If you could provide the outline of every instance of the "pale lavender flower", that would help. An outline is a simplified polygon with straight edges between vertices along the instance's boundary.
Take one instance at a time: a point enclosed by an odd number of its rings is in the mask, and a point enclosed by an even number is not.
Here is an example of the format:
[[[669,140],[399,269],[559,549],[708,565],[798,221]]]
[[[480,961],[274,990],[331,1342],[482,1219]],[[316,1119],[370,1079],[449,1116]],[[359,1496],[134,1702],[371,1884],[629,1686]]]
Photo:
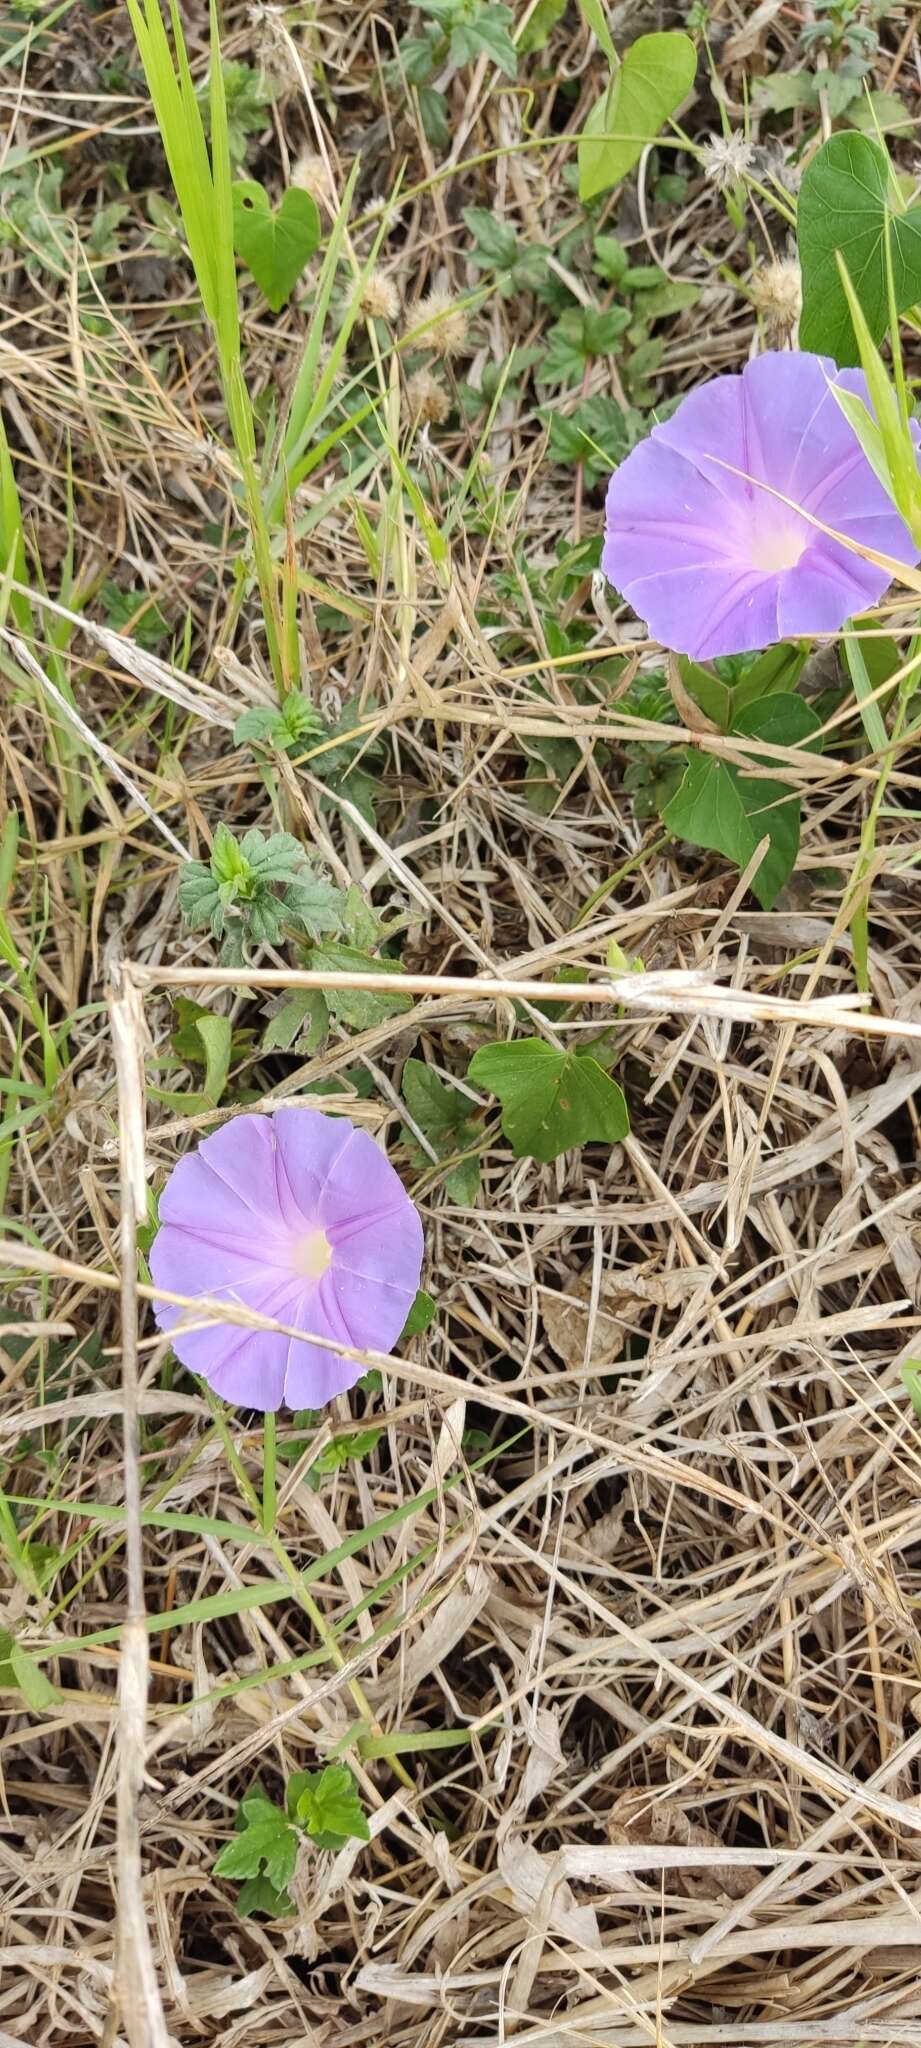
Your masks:
[[[839,370],[830,359],[807,353],[768,352],[749,362],[741,375],[723,375],[689,393],[672,417],[633,450],[612,477],[607,496],[603,570],[663,646],[700,659],[763,648],[784,639],[831,632],[881,598],[892,575],[819,530],[796,507],[854,541],[912,566],[920,554],[833,397],[832,384],[869,402],[866,380],[858,369]]]
[[[154,1284],[172,1293],[225,1299],[306,1332],[303,1339],[228,1323],[183,1330],[195,1313],[169,1304],[157,1304],[156,1317],[182,1363],[205,1379],[222,1399],[259,1409],[320,1407],[355,1383],[364,1367],[309,1340],[315,1335],[356,1348],[388,1352],[403,1328],[418,1286],[424,1246],[420,1219],[398,1176],[372,1137],[343,1118],[284,1107],[271,1116],[248,1113],[230,1122],[176,1164],[160,1200],[161,1225],[149,1255]]]

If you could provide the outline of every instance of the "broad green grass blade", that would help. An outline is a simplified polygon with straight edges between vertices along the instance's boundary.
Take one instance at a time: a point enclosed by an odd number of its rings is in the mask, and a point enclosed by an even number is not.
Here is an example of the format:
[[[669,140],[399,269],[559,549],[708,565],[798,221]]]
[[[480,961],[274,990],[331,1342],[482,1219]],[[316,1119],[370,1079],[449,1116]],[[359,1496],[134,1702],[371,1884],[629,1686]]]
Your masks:
[[[28,579],[21,505],[3,420],[0,411],[0,579],[0,619],[8,610],[21,632],[31,635],[33,631],[32,609],[28,597],[10,588],[10,580],[25,584]]]
[[[179,205],[202,302],[215,335],[230,426],[240,466],[270,662],[279,697],[285,693],[277,583],[257,471],[253,411],[243,372],[233,233],[232,171],[216,0],[210,0],[210,84],[211,152],[189,64],[177,0],[170,0],[171,44],[156,0],[126,0]]]

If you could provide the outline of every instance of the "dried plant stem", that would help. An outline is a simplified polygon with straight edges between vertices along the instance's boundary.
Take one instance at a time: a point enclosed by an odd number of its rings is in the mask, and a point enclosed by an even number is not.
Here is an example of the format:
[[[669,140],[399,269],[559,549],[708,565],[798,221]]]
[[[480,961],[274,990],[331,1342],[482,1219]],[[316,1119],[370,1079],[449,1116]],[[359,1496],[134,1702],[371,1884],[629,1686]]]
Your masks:
[[[117,1833],[117,1903],[118,1925],[116,1984],[122,2019],[131,2048],[168,2048],[168,2039],[143,1899],[139,1807],[145,1772],[149,1642],[146,1634],[141,1509],[138,1375],[137,1223],[146,1214],[146,1183],[144,1165],[143,1013],[138,993],[128,977],[119,977],[109,992],[109,1012],[119,1103],[121,1315],[122,1327],[122,1383],[127,1611],[121,1637],[119,1674]]]

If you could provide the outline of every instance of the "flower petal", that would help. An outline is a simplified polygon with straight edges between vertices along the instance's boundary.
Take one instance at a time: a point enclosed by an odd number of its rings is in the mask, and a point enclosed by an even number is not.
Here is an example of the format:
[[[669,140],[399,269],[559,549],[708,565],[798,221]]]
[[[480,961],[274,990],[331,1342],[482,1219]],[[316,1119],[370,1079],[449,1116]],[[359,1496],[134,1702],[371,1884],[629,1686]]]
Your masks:
[[[412,1207],[401,1180],[384,1154],[367,1132],[353,1127],[346,1144],[338,1154],[322,1189],[319,1206],[319,1219],[335,1248],[340,1231],[357,1221],[397,1213],[402,1217]]]
[[[777,576],[767,577],[735,570],[731,574],[712,568],[697,568],[650,575],[634,583],[626,594],[640,617],[646,619],[651,633],[661,644],[698,659],[759,648],[777,638]]]
[[[186,1329],[175,1325],[194,1318],[194,1310],[169,1309],[172,1347],[182,1364],[202,1377],[223,1397],[255,1408],[276,1409],[283,1396],[285,1367],[291,1339],[286,1335],[214,1321],[202,1327]],[[270,1281],[252,1285],[241,1284],[234,1297],[238,1305],[287,1324],[296,1320],[301,1290],[296,1285],[281,1283],[276,1275]]]
[[[279,1185],[285,1189],[282,1198],[286,1214],[297,1224],[316,1224],[319,1220],[322,1191],[339,1158],[355,1134],[354,1128],[346,1118],[329,1116],[310,1109],[282,1108],[275,1112],[272,1122],[275,1129],[280,1160]]]
[[[363,1279],[360,1275],[343,1272],[334,1264],[328,1270],[321,1284],[329,1320],[349,1335],[344,1339],[357,1348],[388,1353],[400,1336],[416,1293],[416,1284]]]
[[[361,1362],[305,1340],[290,1344],[286,1368],[285,1397],[288,1407],[321,1407],[355,1384],[365,1369]],[[343,1319],[326,1275],[302,1302],[300,1320],[311,1334],[324,1337],[354,1349],[359,1347]]]
[[[193,1228],[206,1221],[213,1235],[252,1235],[255,1217],[261,1231],[283,1228],[275,1175],[275,1146],[271,1118],[247,1113],[226,1123],[176,1165],[161,1196],[160,1213],[162,1221]]]
[[[200,1229],[168,1224],[162,1225],[151,1247],[149,1263],[154,1285],[173,1293],[196,1297],[204,1291],[214,1295],[234,1291],[247,1284],[274,1283],[278,1286],[290,1271],[286,1244],[250,1231],[249,1236],[212,1231],[204,1221]],[[183,1313],[173,1305],[157,1303],[154,1310],[161,1328],[166,1328]],[[203,1290],[203,1273],[207,1271],[207,1288]]]

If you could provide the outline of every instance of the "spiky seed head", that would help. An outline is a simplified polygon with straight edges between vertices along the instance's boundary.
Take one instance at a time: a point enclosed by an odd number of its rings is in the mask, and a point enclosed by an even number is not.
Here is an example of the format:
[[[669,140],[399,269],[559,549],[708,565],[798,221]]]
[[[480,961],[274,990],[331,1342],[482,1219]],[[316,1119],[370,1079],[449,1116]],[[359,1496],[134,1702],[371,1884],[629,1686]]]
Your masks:
[[[319,203],[330,197],[330,181],[326,165],[319,155],[305,150],[299,155],[292,169],[291,180],[293,185],[305,191]]]
[[[429,424],[440,425],[446,421],[451,411],[451,401],[449,393],[436,377],[427,368],[418,369],[408,380],[405,389],[406,409],[413,423],[423,425]]]
[[[793,257],[780,257],[772,260],[754,273],[751,284],[752,299],[772,336],[776,338],[789,338],[796,326],[802,307],[802,284],[799,262]]]
[[[721,191],[731,190],[740,181],[751,166],[754,154],[753,147],[740,132],[733,132],[726,136],[711,136],[701,151],[700,163],[705,176]]]
[[[376,270],[370,273],[362,288],[360,304],[363,315],[370,319],[380,319],[391,325],[396,321],[400,308],[400,298],[395,282],[382,271]]]
[[[446,289],[438,287],[432,289],[416,308],[412,323],[413,327],[425,331],[420,334],[420,342],[444,359],[449,359],[463,354],[468,346],[469,324],[466,306]]]

